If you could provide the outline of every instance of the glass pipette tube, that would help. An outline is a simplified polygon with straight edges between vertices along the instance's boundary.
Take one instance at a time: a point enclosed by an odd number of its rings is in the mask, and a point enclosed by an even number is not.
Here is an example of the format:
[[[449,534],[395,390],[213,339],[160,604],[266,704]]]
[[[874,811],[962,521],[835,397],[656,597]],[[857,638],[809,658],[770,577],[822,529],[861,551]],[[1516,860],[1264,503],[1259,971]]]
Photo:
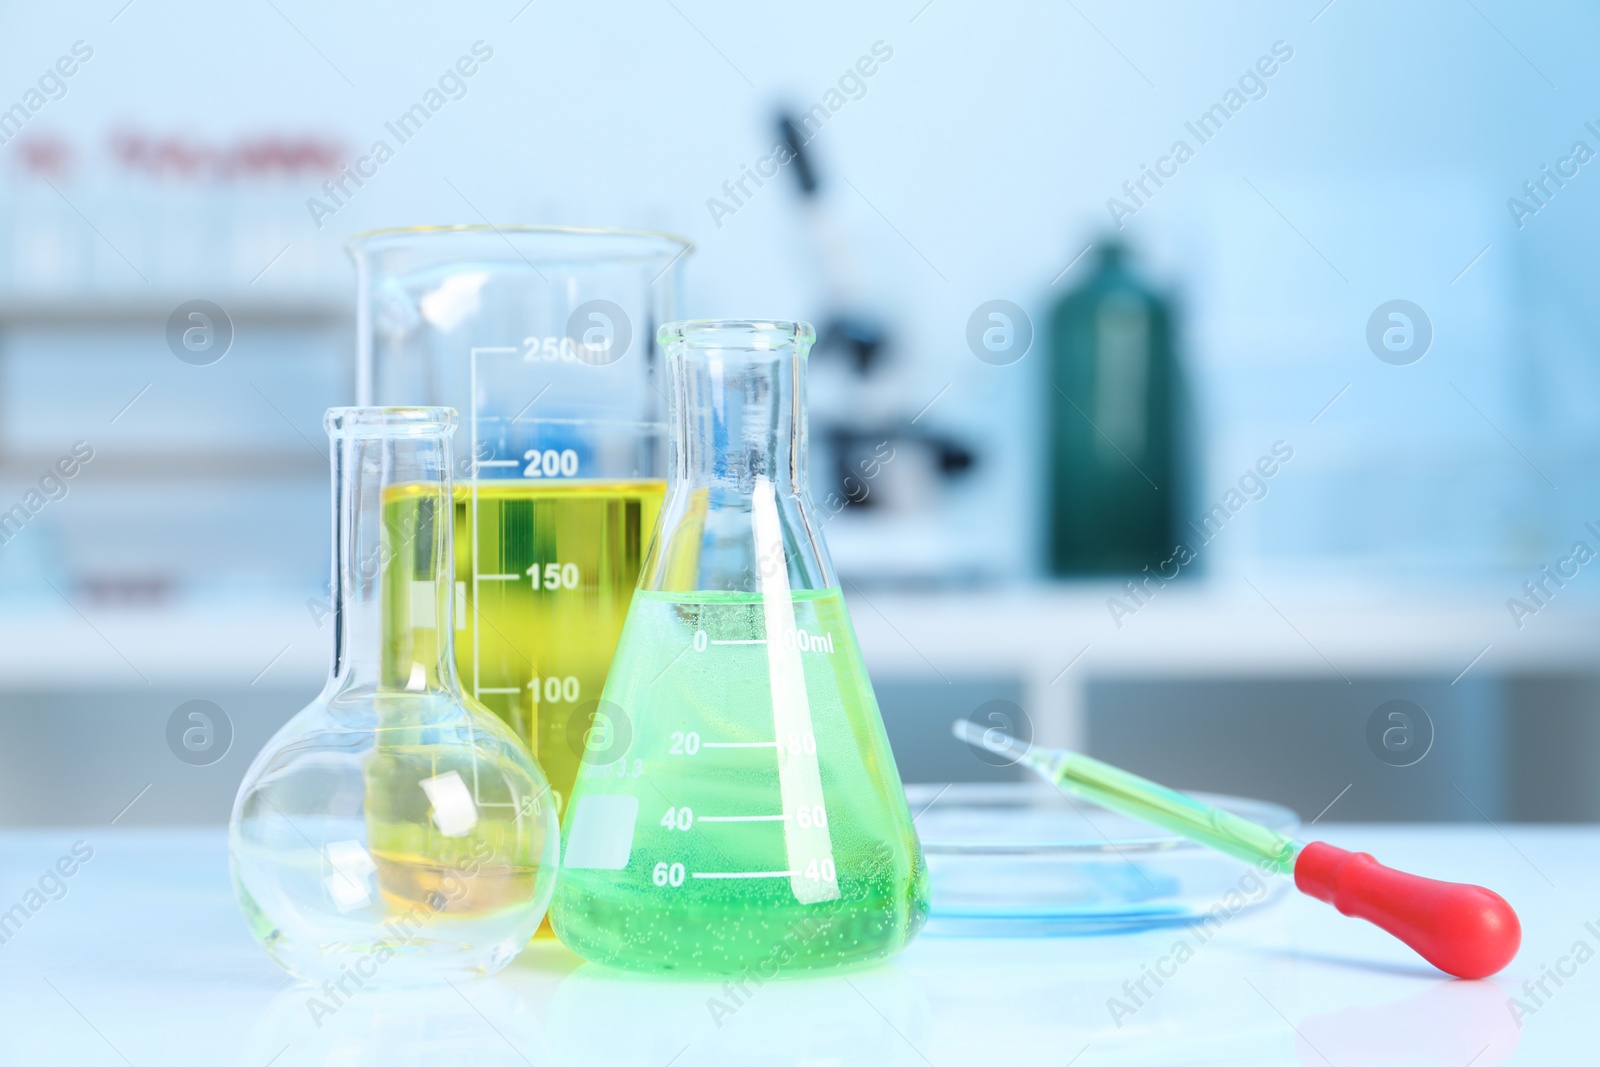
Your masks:
[[[959,720],[952,727],[956,738],[1015,760],[1065,792],[1182,835],[1274,873],[1292,874],[1301,842],[1132,773],[1076,752],[1024,743],[996,728],[986,729],[971,721]]]

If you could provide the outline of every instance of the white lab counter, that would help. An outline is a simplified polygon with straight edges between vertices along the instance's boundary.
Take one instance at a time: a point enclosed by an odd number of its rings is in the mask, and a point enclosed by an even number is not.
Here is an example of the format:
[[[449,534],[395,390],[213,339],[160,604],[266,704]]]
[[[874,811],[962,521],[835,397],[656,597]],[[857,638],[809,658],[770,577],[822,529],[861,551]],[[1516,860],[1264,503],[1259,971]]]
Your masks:
[[[1296,894],[1266,911],[1238,916],[1180,966],[1165,961],[1182,930],[1030,940],[921,938],[891,964],[836,977],[771,982],[742,995],[715,984],[645,980],[586,966],[556,943],[542,942],[494,979],[409,993],[359,990],[317,1025],[307,1002],[312,991],[292,986],[252,941],[232,901],[221,830],[137,830],[109,827],[0,833],[0,909],[8,908],[79,840],[95,854],[0,947],[0,1064],[183,1066],[417,1063],[686,1066],[701,1064],[888,1065],[1331,1064],[1420,1064],[1452,1067],[1593,1062],[1600,991],[1600,911],[1600,828],[1321,826],[1321,837],[1424,874],[1489,883],[1519,908],[1526,930],[1522,952],[1504,974],[1482,982],[1449,981],[1380,932]],[[1158,963],[1173,975],[1135,1004],[1126,987]],[[1514,995],[1533,1009],[1518,1025],[1507,1004]],[[1547,967],[1576,975],[1532,988]],[[1111,997],[1134,1009],[1113,1020]]]

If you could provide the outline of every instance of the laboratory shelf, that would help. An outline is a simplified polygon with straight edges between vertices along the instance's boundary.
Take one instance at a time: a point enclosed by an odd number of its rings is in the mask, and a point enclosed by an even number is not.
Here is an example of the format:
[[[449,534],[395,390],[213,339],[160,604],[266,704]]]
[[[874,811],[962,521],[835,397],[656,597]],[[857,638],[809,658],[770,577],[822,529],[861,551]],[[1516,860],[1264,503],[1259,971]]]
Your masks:
[[[1600,647],[1600,603],[1575,597],[1549,604],[1518,628],[1506,606],[1507,597],[1522,594],[1515,586],[1427,590],[1305,585],[1242,576],[1154,588],[1137,601],[1119,583],[1028,584],[1004,589],[915,593],[846,589],[865,659],[875,677],[940,682],[966,677],[1014,676],[1022,681],[1023,701],[1045,743],[1079,747],[1083,743],[1085,695],[1090,680],[1206,678],[1254,679],[1319,678],[1342,682],[1385,677],[1435,677],[1449,683],[1465,677],[1595,674],[1595,650]]]
[[[846,586],[846,601],[873,677],[935,681],[1002,674],[1019,677],[1037,707],[1058,709],[1061,728],[1072,728],[1086,678],[1232,677],[1349,679],[1400,674],[1457,677],[1532,673],[1593,673],[1600,642],[1600,603],[1579,599],[1552,603],[1516,627],[1505,605],[1518,589],[1490,587],[1436,592],[1376,591],[1304,586],[1281,589],[1266,581],[1220,579],[1160,590],[1135,612],[1113,618],[1106,601],[1130,599],[1115,583],[1027,584],[982,589],[905,592]],[[281,651],[283,658],[271,668],[275,677],[318,680],[326,671],[329,637],[316,605],[327,598],[313,584],[296,593],[215,595],[151,607],[99,607],[57,595],[0,601],[0,689],[105,687],[161,680],[182,685],[201,679],[247,684]]]
[[[223,306],[234,324],[262,324],[319,327],[345,325],[352,317],[346,301],[329,299],[324,291],[291,292],[264,296],[231,288],[212,290],[198,294],[188,290],[174,290],[159,294],[53,294],[0,296],[0,330],[19,328],[77,330],[86,328],[119,329],[164,324],[175,308],[200,296],[208,296]]]

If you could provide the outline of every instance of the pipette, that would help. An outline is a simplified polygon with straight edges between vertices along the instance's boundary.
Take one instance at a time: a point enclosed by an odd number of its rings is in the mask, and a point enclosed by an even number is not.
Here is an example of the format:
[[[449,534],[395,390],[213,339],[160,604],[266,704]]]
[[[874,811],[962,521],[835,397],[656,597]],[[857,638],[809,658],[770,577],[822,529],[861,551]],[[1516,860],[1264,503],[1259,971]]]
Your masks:
[[[1297,889],[1349,915],[1362,918],[1391,933],[1440,970],[1461,978],[1483,978],[1498,972],[1515,956],[1522,933],[1515,911],[1500,895],[1480,886],[1429,879],[1387,868],[1367,853],[1353,853],[1325,843],[1298,841],[1144,778],[1074,751],[1032,745],[966,720],[957,720],[951,729],[958,739],[1020,762],[1060,790],[1171,831],[1273,873],[1293,874]]]

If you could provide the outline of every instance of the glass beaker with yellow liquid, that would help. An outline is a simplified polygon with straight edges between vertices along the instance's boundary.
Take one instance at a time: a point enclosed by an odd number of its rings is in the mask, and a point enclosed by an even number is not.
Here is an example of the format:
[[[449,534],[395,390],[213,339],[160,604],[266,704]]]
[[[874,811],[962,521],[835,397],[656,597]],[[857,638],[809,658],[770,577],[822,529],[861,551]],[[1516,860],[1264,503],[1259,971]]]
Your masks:
[[[465,690],[507,722],[537,756],[550,780],[558,811],[571,789],[665,490],[664,382],[655,329],[678,311],[681,264],[691,247],[682,237],[638,231],[512,226],[462,226],[380,231],[358,237],[350,245],[358,267],[358,395],[362,403],[449,404],[462,415],[453,514],[456,561],[456,659]]]

